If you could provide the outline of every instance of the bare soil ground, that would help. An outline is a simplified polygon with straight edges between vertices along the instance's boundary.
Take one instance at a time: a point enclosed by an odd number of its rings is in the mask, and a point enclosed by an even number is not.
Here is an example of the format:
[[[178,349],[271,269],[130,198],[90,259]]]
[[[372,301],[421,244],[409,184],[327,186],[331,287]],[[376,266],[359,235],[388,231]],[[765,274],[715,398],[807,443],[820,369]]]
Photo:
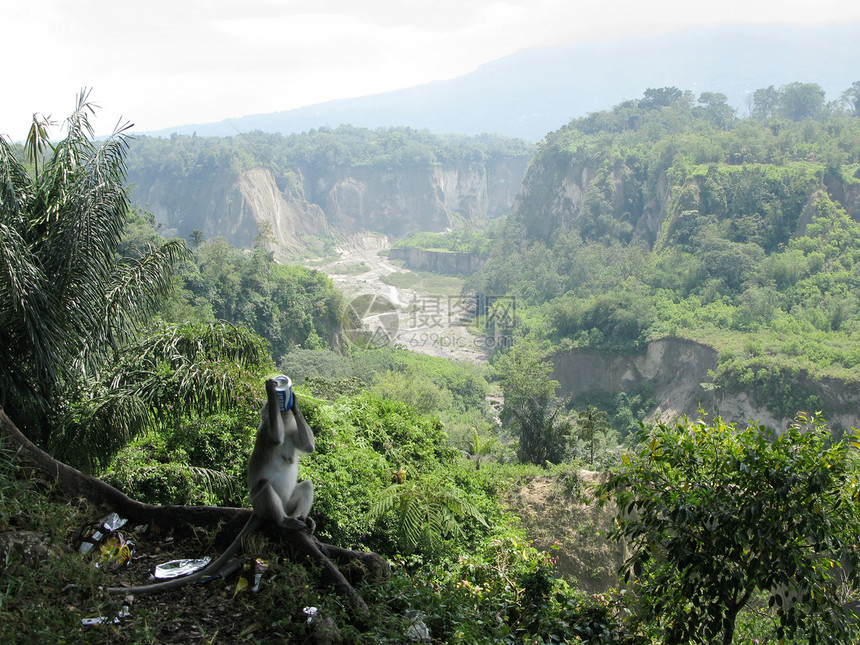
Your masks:
[[[565,477],[533,477],[510,492],[507,501],[511,508],[522,520],[522,525],[538,549],[552,553],[556,559],[557,570],[582,590],[591,593],[602,593],[619,582],[616,572],[624,557],[623,549],[608,541],[605,535],[612,527],[615,510],[614,506],[599,507],[595,504],[585,504],[582,498],[591,497],[590,488],[601,481],[602,474],[582,469]]]

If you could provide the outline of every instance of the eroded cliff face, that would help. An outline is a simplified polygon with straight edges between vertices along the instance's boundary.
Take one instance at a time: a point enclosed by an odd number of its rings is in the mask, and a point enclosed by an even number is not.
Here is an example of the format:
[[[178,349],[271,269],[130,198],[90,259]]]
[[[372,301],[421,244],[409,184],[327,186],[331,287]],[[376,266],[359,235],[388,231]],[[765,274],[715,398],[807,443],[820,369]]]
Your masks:
[[[630,227],[630,232],[652,244],[658,237],[669,197],[668,182],[664,174],[659,177],[652,191],[647,196],[630,180],[635,171],[622,163],[609,170],[602,168],[597,161],[576,156],[546,155],[535,159],[522,182],[511,209],[513,216],[523,222],[527,237],[547,241],[559,230],[579,229],[587,231],[588,223],[584,221],[589,200],[603,200],[600,207],[609,211],[614,218]],[[602,183],[611,187],[608,200],[594,191],[594,182],[602,175]]]
[[[726,421],[741,424],[753,420],[775,429],[786,428],[794,420],[775,413],[767,407],[767,402],[757,399],[754,393],[733,393],[715,387],[708,372],[716,369],[719,357],[715,349],[690,340],[675,338],[666,338],[650,342],[641,352],[613,353],[590,350],[571,350],[557,353],[551,357],[554,368],[554,378],[558,380],[562,394],[578,396],[594,393],[614,393],[631,390],[645,382],[653,388],[658,405],[646,422],[660,421],[669,422],[680,416],[696,417],[701,409],[713,416],[720,416]],[[809,392],[820,397],[829,413],[827,419],[832,428],[843,429],[860,425],[860,394],[842,382],[830,379],[810,380],[805,385]]]
[[[389,253],[389,258],[395,260],[404,260],[406,268],[422,271],[427,271],[450,275],[469,275],[479,270],[484,265],[484,260],[476,254],[463,252],[437,251],[410,247],[392,248]]]
[[[260,233],[271,233],[276,247],[296,252],[303,248],[302,236],[328,233],[328,225],[321,209],[308,201],[295,191],[280,189],[272,172],[268,169],[256,168],[239,174],[227,173],[184,178],[157,175],[148,181],[132,177],[132,202],[151,211],[167,233],[186,237],[195,229],[201,231],[205,238],[224,237],[230,244],[242,248],[250,248]]]
[[[578,230],[584,238],[601,239],[607,236],[626,243],[636,236],[652,246],[672,242],[666,238],[678,219],[693,211],[706,215],[717,215],[712,210],[714,204],[699,198],[710,180],[705,174],[689,174],[688,170],[665,163],[645,171],[636,157],[607,157],[599,150],[574,152],[549,149],[538,153],[529,168],[511,207],[512,217],[521,223],[527,238],[549,243],[558,231]],[[856,219],[860,218],[860,186],[855,182],[827,174],[822,166],[814,182],[807,182],[805,198],[800,203],[810,205],[819,191],[823,191]],[[772,193],[760,199],[775,201],[785,198],[782,207],[789,222],[785,236],[801,235],[809,217],[791,211],[798,206],[771,186]],[[743,167],[753,181],[761,175],[761,169]],[[720,191],[729,190],[723,186],[714,190],[712,185],[710,199],[720,197]],[[763,203],[750,207],[755,211],[766,211],[769,205]],[[728,218],[745,212],[729,211],[718,216]],[[785,167],[774,166],[775,170],[791,174]]]
[[[271,231],[276,248],[299,252],[304,246],[302,238],[307,235],[327,236],[371,232],[383,233],[396,238],[415,231],[444,231],[465,222],[479,224],[507,213],[524,174],[528,158],[513,157],[444,167],[429,164],[391,168],[368,166],[317,168],[294,168],[281,178],[267,168],[258,167],[239,173],[229,170],[200,169],[183,178],[152,171],[129,177],[132,187],[132,202],[151,211],[167,232],[186,237],[196,228],[207,238],[222,236],[235,247],[251,247],[258,233]]]

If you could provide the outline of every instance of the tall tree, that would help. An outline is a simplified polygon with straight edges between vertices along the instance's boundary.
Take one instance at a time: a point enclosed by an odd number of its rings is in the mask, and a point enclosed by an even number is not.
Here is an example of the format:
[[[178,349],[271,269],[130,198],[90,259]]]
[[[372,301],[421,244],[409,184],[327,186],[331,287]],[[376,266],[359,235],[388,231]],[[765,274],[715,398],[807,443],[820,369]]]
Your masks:
[[[844,103],[849,106],[854,116],[860,117],[860,81],[855,81],[851,86],[842,93],[841,98]]]
[[[762,88],[755,90],[751,96],[749,109],[752,117],[761,121],[766,121],[772,117],[775,113],[778,105],[779,97],[779,91],[772,85],[766,88]]]
[[[518,456],[521,462],[542,465],[548,463],[557,464],[563,461],[568,440],[572,430],[572,424],[566,416],[566,411],[562,401],[554,397],[540,396],[526,401],[523,407],[519,408],[515,414],[519,437]]]
[[[813,119],[819,117],[824,109],[825,92],[817,83],[807,83],[793,82],[780,88],[779,110],[782,117],[795,121],[800,121],[806,119]]]
[[[698,99],[698,103],[702,106],[707,119],[713,123],[717,128],[727,128],[736,120],[735,113],[735,109],[728,105],[728,100],[725,94],[716,92],[702,92]]]
[[[590,457],[589,464],[594,464],[594,456],[595,442],[598,435],[602,433],[606,433],[611,427],[608,418],[608,414],[592,405],[588,405],[587,409],[578,412],[576,416],[576,429],[580,439],[588,443],[590,450]]]
[[[26,149],[35,163],[49,147],[52,151],[39,172],[29,173],[8,141],[0,136],[0,345],[5,349],[0,357],[0,403],[12,419],[35,440],[45,445],[56,426],[57,414],[78,395],[85,381],[98,377],[108,358],[119,356],[121,349],[149,319],[170,286],[171,266],[188,252],[182,240],[171,241],[137,259],[122,258],[116,253],[130,209],[124,183],[129,124],[121,125],[105,141],[96,142],[90,120],[96,106],[90,102],[88,90],[79,94],[74,112],[66,121],[67,137],[50,146],[46,136],[50,120],[34,118]]]
[[[672,87],[652,88],[648,88],[644,91],[643,98],[639,101],[638,106],[643,109],[651,109],[668,106],[684,98],[684,93],[676,87]]]

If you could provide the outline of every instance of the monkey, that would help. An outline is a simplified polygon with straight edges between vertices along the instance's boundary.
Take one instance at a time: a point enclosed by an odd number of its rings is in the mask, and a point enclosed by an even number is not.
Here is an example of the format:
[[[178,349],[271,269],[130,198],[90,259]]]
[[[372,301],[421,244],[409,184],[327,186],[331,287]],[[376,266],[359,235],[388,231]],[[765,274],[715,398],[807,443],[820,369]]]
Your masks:
[[[314,434],[300,411],[288,377],[278,376],[265,382],[267,399],[260,412],[261,418],[247,469],[247,480],[253,513],[238,535],[218,559],[192,574],[152,585],[126,588],[108,588],[109,593],[155,593],[175,588],[218,573],[235,553],[239,551],[242,541],[265,521],[272,521],[283,529],[315,531],[315,524],[309,516],[313,500],[313,484],[309,479],[298,483],[298,457],[315,451]]]

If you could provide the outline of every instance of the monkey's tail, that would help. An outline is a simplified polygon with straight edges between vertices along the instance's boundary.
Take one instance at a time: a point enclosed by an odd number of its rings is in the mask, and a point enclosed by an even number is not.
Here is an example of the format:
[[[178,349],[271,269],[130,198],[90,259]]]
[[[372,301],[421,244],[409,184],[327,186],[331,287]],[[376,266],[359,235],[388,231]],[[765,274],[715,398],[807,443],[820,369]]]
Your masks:
[[[176,578],[159,583],[136,587],[112,587],[107,589],[108,593],[121,594],[143,594],[156,593],[176,588],[197,581],[206,576],[217,574],[229,560],[241,547],[242,540],[260,526],[261,520],[256,514],[252,514],[238,535],[220,557],[203,568],[189,575]]]

